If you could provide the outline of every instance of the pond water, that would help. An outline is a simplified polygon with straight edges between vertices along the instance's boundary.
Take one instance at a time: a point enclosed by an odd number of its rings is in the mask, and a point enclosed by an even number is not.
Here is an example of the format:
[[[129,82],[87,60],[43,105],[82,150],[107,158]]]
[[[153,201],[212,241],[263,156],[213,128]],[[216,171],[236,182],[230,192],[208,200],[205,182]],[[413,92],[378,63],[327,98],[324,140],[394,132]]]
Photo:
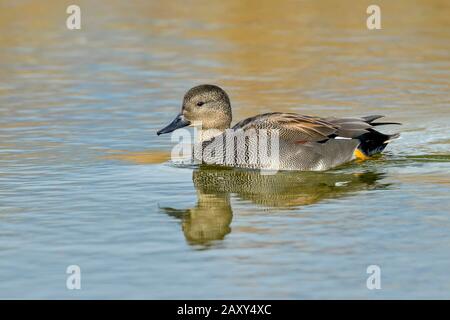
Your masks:
[[[56,1],[2,1],[0,5],[0,240],[0,298],[356,298],[450,298],[450,139],[448,125],[450,118],[450,6],[448,1],[376,1],[382,11],[382,30],[366,30],[367,1],[196,1],[189,4],[183,1],[76,1],[82,11],[82,30],[66,30],[66,5]],[[230,94],[235,121],[263,112],[286,111],[323,116],[350,116],[385,114],[389,120],[402,122],[404,126],[382,128],[387,132],[401,131],[402,138],[390,144],[382,156],[365,162],[356,162],[323,173],[281,173],[265,177],[254,171],[174,166],[168,161],[173,144],[168,136],[156,136],[156,131],[166,125],[179,110],[185,90],[202,83],[217,83]],[[66,289],[66,267],[77,264],[81,269],[81,290]],[[378,265],[381,269],[381,290],[367,290],[367,266]]]

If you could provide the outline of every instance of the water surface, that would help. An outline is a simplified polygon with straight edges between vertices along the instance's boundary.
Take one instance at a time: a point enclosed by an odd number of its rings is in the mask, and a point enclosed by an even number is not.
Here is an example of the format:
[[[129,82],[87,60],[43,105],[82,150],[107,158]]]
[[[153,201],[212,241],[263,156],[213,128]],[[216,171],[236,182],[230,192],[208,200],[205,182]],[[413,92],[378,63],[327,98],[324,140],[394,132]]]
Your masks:
[[[368,31],[365,25],[367,1],[195,1],[189,4],[184,1],[77,1],[82,10],[82,31],[70,31],[65,28],[65,4],[60,1],[23,1],[2,1],[0,5],[0,215],[0,298],[446,298],[450,298],[450,161],[448,125],[450,118],[450,9],[448,1],[377,1],[382,9],[382,30]],[[403,138],[390,144],[383,156],[364,162],[357,162],[323,173],[279,173],[273,176],[261,176],[258,172],[200,167],[177,167],[168,162],[172,143],[169,136],[156,136],[156,132],[177,114],[185,90],[200,83],[216,83],[228,91],[232,101],[234,120],[269,111],[286,111],[328,116],[387,115],[390,120],[405,123],[401,128],[386,128],[387,133],[401,130]],[[75,263],[82,269],[82,291],[66,290],[66,267]],[[382,272],[382,290],[366,289],[367,265],[380,265]]]

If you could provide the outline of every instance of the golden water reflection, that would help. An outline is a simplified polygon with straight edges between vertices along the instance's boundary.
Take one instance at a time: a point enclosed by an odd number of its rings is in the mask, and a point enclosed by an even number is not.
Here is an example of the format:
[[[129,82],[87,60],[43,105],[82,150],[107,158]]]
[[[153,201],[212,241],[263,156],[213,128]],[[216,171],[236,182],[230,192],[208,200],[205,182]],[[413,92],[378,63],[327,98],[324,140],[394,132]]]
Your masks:
[[[109,150],[107,155],[101,157],[104,159],[109,160],[113,160],[124,161],[136,164],[153,164],[162,163],[169,160],[171,157],[170,151],[164,151],[154,150],[144,151],[128,152],[121,150]]]

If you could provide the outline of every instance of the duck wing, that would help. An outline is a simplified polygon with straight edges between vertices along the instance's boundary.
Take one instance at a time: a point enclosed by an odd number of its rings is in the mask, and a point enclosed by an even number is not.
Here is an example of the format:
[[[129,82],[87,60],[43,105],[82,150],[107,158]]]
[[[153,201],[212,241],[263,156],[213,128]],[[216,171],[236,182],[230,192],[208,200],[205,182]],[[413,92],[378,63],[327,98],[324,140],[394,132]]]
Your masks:
[[[333,117],[325,118],[289,113],[274,112],[259,115],[242,120],[233,127],[234,130],[267,129],[275,129],[279,130],[280,139],[291,142],[299,143],[314,142],[325,142],[330,139],[340,138],[353,139],[359,139],[368,133],[375,132],[374,127],[382,125],[395,124],[401,124],[394,122],[372,122],[384,116],[378,115],[374,115],[357,118],[337,118]]]

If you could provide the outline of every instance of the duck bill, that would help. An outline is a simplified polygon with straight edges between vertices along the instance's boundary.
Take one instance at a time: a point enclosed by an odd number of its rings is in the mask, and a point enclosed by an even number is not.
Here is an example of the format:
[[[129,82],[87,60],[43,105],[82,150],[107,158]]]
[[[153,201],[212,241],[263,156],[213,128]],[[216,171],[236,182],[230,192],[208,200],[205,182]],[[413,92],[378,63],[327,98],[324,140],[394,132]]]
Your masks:
[[[181,113],[177,115],[177,116],[171,123],[162,129],[158,131],[157,130],[157,135],[166,134],[166,133],[170,133],[180,128],[182,128],[190,125],[191,123],[190,121],[186,120],[182,114]]]

